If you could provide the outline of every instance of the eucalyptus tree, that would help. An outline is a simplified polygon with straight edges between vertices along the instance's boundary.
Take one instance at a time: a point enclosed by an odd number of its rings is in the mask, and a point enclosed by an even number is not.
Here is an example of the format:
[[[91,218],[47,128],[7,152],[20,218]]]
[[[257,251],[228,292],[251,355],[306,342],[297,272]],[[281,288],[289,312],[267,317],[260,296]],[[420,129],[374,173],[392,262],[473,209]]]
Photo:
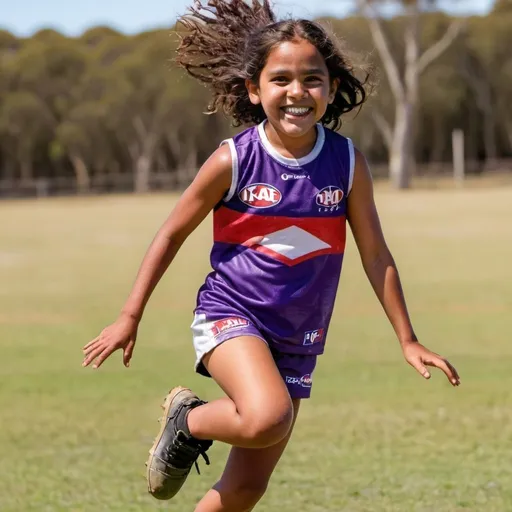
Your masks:
[[[408,188],[410,184],[410,169],[414,162],[414,131],[420,88],[420,77],[431,63],[437,59],[448,49],[463,28],[461,20],[451,20],[446,16],[444,21],[445,29],[439,39],[423,50],[420,45],[422,14],[431,8],[431,2],[422,0],[401,0],[382,2],[378,0],[356,0],[360,11],[367,18],[373,40],[381,58],[383,67],[394,99],[394,118],[390,122],[383,116],[379,124],[384,131],[386,139],[392,142],[389,157],[390,176],[393,185],[398,189]],[[403,55],[392,51],[390,41],[383,22],[383,8],[388,11],[400,12],[403,25]]]

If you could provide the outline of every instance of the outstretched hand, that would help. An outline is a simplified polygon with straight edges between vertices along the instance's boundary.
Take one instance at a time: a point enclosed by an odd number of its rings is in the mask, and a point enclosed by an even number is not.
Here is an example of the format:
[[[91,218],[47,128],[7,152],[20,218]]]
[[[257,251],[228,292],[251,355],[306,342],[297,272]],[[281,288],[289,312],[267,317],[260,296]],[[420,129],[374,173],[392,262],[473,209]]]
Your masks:
[[[454,386],[460,386],[460,378],[455,368],[445,359],[439,355],[429,350],[418,342],[410,342],[403,347],[404,356],[407,362],[412,366],[426,379],[430,379],[431,375],[427,367],[428,366],[438,368],[444,372],[450,382]]]
[[[121,316],[112,324],[103,330],[100,335],[83,347],[84,359],[82,366],[86,367],[93,363],[93,369],[99,368],[106,359],[114,352],[120,349],[123,350],[123,363],[127,368],[129,366],[137,336],[138,322],[131,317]]]

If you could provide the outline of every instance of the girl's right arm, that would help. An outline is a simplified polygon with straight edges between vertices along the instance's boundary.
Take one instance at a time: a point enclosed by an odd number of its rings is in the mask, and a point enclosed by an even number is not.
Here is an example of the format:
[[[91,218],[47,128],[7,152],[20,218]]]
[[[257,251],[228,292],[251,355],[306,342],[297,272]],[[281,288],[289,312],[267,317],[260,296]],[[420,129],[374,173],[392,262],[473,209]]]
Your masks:
[[[123,349],[123,363],[128,367],[136,340],[137,330],[146,305],[153,291],[186,239],[224,196],[231,186],[232,174],[232,157],[228,145],[223,145],[214,153],[201,168],[193,182],[182,195],[172,212],[154,238],[142,262],[132,289],[118,319],[114,323],[103,330],[100,335],[85,346],[83,366],[88,366],[94,361],[93,368],[98,368],[115,350]]]

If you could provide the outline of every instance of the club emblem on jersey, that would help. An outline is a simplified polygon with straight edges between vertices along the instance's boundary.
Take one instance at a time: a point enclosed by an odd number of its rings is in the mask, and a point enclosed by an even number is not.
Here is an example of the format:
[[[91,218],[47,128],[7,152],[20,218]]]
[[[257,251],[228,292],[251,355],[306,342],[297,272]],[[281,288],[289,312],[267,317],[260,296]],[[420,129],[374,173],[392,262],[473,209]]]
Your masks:
[[[312,378],[311,374],[307,374],[303,376],[302,376],[300,380],[301,382],[301,386],[307,388],[311,387],[312,385]]]
[[[324,340],[324,336],[325,330],[323,328],[315,330],[306,332],[304,338],[303,345],[313,345],[316,343],[320,343]]]
[[[239,196],[240,200],[247,205],[256,208],[268,208],[276,205],[282,200],[282,194],[278,189],[271,185],[263,183],[255,183],[247,186],[240,191]]]
[[[338,187],[332,186],[328,186],[323,189],[318,193],[316,197],[316,201],[317,205],[326,208],[330,208],[337,207],[342,200],[344,196],[343,190]]]

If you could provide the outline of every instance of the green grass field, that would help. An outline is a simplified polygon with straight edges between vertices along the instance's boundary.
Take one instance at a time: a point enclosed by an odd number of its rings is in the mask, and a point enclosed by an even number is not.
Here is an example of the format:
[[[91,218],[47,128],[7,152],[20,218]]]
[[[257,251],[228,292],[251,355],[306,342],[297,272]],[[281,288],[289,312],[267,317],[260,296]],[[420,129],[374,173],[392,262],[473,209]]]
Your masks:
[[[294,437],[275,474],[269,492],[256,510],[287,512],[361,511],[377,512],[512,511],[512,340],[512,188],[457,191],[420,191],[398,194],[380,189],[377,198],[386,235],[400,269],[416,330],[424,344],[448,357],[461,373],[462,385],[454,390],[438,371],[428,383],[403,362],[399,347],[362,271],[354,244],[350,239],[327,350],[314,375],[313,398],[302,407]],[[220,394],[213,382],[195,375],[189,327],[197,289],[208,270],[212,220],[207,220],[187,242],[150,302],[129,371],[120,364],[120,354],[108,361],[99,372],[81,368],[81,347],[115,318],[129,290],[145,249],[176,199],[172,195],[7,202],[0,203],[0,512],[193,510],[196,502],[221,473],[228,447],[218,444],[211,449],[212,465],[190,479],[173,503],[158,503],[146,494],[144,465],[151,442],[158,429],[159,404],[169,388],[178,384],[190,386],[209,400]]]

